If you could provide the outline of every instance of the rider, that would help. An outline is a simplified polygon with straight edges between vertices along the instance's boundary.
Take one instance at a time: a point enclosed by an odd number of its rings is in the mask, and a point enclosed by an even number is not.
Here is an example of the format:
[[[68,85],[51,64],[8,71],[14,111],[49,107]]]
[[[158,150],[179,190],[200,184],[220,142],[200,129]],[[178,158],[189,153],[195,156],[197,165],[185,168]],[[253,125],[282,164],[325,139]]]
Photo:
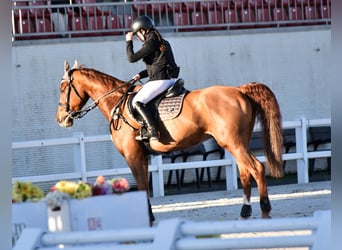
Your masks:
[[[137,140],[153,139],[158,140],[158,135],[155,122],[152,115],[146,105],[151,100],[174,84],[179,73],[179,69],[175,62],[170,44],[162,38],[160,34],[154,26],[152,19],[147,16],[140,16],[132,23],[131,32],[126,33],[126,47],[128,60],[132,63],[142,59],[146,65],[146,69],[135,75],[132,79],[136,82],[142,78],[150,77],[148,81],[140,90],[133,99],[133,107],[137,110],[144,120],[147,127],[147,132],[136,137]],[[133,49],[133,38],[134,34],[143,43],[141,49],[135,52]]]

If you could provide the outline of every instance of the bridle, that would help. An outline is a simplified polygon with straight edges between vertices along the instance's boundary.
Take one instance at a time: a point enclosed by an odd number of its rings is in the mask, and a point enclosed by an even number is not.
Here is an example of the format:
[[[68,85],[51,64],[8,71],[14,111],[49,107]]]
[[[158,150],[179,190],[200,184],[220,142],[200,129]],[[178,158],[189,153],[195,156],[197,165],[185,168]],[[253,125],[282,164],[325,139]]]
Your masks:
[[[60,102],[58,104],[59,106],[65,108],[65,110],[68,114],[69,119],[79,119],[86,115],[86,114],[97,106],[100,100],[115,92],[125,86],[134,84],[134,79],[132,82],[132,80],[125,82],[124,83],[109,91],[92,102],[92,103],[78,111],[74,110],[70,110],[70,96],[72,89],[81,100],[83,100],[81,96],[73,84],[73,78],[72,76],[73,72],[77,69],[72,69],[68,71],[68,82],[66,99],[65,104],[64,104]]]

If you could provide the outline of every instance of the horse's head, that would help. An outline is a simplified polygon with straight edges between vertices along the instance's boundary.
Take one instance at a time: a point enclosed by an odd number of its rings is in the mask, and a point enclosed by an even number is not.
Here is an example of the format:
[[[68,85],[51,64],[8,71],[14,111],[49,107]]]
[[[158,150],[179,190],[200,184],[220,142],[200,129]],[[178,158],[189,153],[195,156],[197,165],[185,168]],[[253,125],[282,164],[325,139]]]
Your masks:
[[[81,110],[84,105],[88,101],[89,97],[83,90],[81,86],[81,82],[74,78],[74,72],[79,68],[76,60],[74,66],[70,68],[69,64],[66,60],[64,63],[64,75],[61,82],[60,87],[60,98],[57,112],[56,117],[57,123],[63,127],[69,127],[73,125],[73,119],[77,118],[74,113]]]

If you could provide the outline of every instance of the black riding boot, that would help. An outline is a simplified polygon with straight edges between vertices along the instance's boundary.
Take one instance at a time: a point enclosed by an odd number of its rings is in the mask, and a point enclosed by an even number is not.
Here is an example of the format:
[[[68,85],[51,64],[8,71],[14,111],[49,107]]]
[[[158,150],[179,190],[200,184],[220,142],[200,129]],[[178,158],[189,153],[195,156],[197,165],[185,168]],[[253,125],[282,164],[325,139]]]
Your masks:
[[[136,102],[134,106],[135,110],[137,110],[142,117],[147,127],[147,132],[143,134],[142,132],[139,136],[138,136],[134,139],[139,140],[145,140],[150,138],[153,139],[158,140],[158,134],[156,128],[155,122],[151,114],[144,104],[140,102]]]

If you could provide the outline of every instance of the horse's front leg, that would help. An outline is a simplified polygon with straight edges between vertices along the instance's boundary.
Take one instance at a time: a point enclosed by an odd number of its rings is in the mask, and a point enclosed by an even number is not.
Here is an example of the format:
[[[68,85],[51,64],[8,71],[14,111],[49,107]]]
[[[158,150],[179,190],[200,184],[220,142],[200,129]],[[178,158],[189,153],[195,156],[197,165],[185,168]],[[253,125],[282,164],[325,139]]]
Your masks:
[[[143,155],[142,154],[139,158],[139,154],[138,152],[136,156],[132,159],[126,158],[128,164],[131,170],[136,181],[137,187],[137,189],[142,191],[146,191],[147,195],[147,199],[149,212],[150,224],[152,227],[152,224],[155,219],[154,215],[153,214],[151,205],[150,200],[149,180],[148,165],[148,157]]]

